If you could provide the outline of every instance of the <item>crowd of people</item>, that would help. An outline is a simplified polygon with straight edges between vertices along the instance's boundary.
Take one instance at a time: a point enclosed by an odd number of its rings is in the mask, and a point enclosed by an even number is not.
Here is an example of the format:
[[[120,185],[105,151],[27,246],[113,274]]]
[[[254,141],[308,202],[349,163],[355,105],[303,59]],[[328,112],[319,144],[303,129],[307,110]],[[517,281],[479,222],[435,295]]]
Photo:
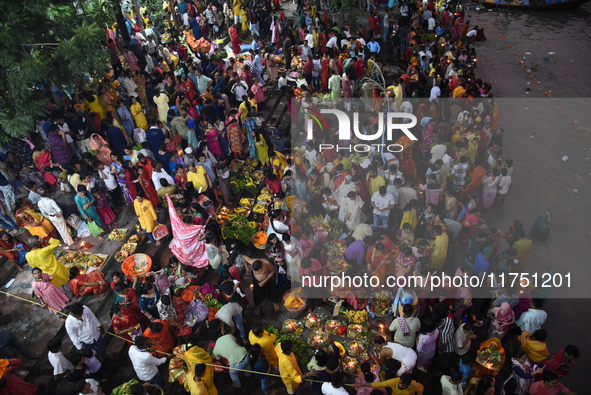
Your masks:
[[[32,287],[37,301],[61,318],[76,352],[66,359],[59,336],[46,344],[54,380],[74,382],[74,391],[83,394],[160,393],[166,382],[177,382],[192,395],[218,394],[214,378],[229,373],[235,394],[251,371],[266,395],[306,387],[319,394],[420,394],[431,391],[448,395],[537,394],[571,393],[558,379],[569,374],[580,351],[572,344],[551,354],[546,345],[544,292],[520,284],[491,287],[493,298],[473,298],[470,288],[443,289],[433,296],[424,288],[405,289],[405,298],[388,329],[375,337],[372,356],[353,381],[343,372],[341,356],[335,347],[317,349],[304,374],[291,340],[280,341],[262,325],[271,317],[258,318],[266,302],[279,311],[281,291],[305,277],[328,275],[328,251],[336,242],[345,245],[341,258],[350,274],[365,272],[379,278],[417,276],[426,278],[445,269],[458,275],[518,273],[527,267],[534,239],[545,241],[553,227],[549,212],[539,217],[527,235],[523,223],[515,219],[506,232],[487,225],[481,214],[501,209],[512,185],[513,161],[503,156],[503,133],[490,85],[475,77],[476,53],[471,43],[486,39],[482,30],[465,19],[463,8],[432,1],[359,3],[369,14],[367,24],[328,23],[334,3],[298,1],[295,18],[283,12],[279,1],[178,1],[173,9],[164,1],[169,26],[157,25],[154,11],[142,5],[138,15],[130,14],[124,27],[132,40],[124,42],[119,30],[107,30],[104,44],[113,72],[98,82],[65,90],[46,90],[49,116],[39,121],[34,134],[6,141],[0,168],[0,251],[20,272],[26,262],[33,268]],[[300,107],[335,106],[349,111],[360,106],[366,80],[386,75],[386,93],[393,101],[374,100],[374,110],[407,112],[417,116],[417,143],[400,134],[401,153],[337,151],[337,134],[325,131],[305,141],[299,129],[283,130],[278,118],[263,115],[267,89],[284,89],[293,125],[303,125]],[[107,281],[99,270],[66,269],[52,254],[61,242],[74,250],[83,236],[101,237],[118,225],[116,221],[125,205],[132,205],[147,242],[161,245],[153,234],[160,223],[172,223],[174,239],[169,247],[175,255],[161,270],[158,266],[141,278],[114,271]],[[236,206],[228,167],[233,159],[258,159],[276,206],[251,245],[231,257],[216,219],[217,208]],[[89,307],[69,300],[66,282],[73,296],[112,292],[112,333],[130,342],[128,355],[137,377],[120,386],[110,378],[108,359],[103,343],[104,327]],[[38,389],[12,374],[20,365],[12,349],[29,359],[30,353],[12,334],[0,328],[0,393],[34,394]],[[321,236],[307,219],[317,215],[340,226],[337,236]],[[482,349],[496,350],[503,358],[495,370],[476,362]],[[353,309],[364,309],[368,301],[353,292],[341,302]],[[251,292],[256,316],[246,331],[244,314]],[[329,310],[335,298],[310,301],[310,307]],[[325,104],[303,100],[319,92],[331,94]],[[269,372],[280,374],[284,387],[272,389]],[[379,123],[373,116],[363,133],[374,134]],[[66,218],[63,195],[77,211]],[[243,285],[245,276],[252,279],[252,291]],[[433,389],[430,373],[441,379]],[[217,299],[219,310],[205,303]],[[21,229],[32,236],[23,242]],[[321,144],[334,144],[332,149],[321,149]]]

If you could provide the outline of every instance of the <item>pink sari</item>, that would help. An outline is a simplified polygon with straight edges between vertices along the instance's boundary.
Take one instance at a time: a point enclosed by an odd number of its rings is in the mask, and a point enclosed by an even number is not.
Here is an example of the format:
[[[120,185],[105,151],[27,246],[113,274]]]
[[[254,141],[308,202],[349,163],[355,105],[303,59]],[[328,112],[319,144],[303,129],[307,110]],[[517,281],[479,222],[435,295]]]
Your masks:
[[[91,149],[97,151],[96,158],[100,160],[104,164],[107,166],[110,166],[112,162],[111,158],[110,160],[111,150],[107,147],[108,143],[99,135],[95,133],[91,135],[90,145]],[[95,139],[97,135],[100,142],[103,146],[99,149],[99,145]]]
[[[401,251],[394,260],[394,275],[397,277],[405,277],[411,274],[414,268],[415,262],[415,258],[413,253],[408,257]]]
[[[169,212],[172,227],[173,237],[169,247],[172,252],[179,260],[183,264],[199,268],[206,267],[209,263],[208,257],[204,240],[198,241],[198,237],[205,231],[205,226],[185,224],[179,217],[175,209],[169,196],[167,196]]]

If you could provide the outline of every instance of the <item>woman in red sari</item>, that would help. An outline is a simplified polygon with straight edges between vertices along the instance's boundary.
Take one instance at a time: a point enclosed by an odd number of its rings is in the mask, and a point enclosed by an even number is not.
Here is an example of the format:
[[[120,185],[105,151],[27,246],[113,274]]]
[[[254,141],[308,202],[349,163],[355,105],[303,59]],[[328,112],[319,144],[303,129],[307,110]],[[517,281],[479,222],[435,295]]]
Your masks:
[[[117,304],[112,306],[110,314],[111,314],[112,322],[113,329],[115,334],[124,338],[129,341],[133,341],[137,335],[141,335],[141,328],[137,321],[131,313],[124,308]]]
[[[181,91],[185,93],[186,99],[187,97],[190,102],[192,102],[197,92],[196,88],[192,81],[185,76],[181,76],[181,82],[179,85]]]
[[[57,178],[52,174],[52,166],[54,166],[51,156],[51,152],[44,148],[39,151],[35,151],[33,154],[33,159],[35,165],[43,175],[49,185],[53,185],[57,182]]]
[[[125,173],[125,177],[132,197],[135,201],[137,195],[136,182],[137,178],[138,180],[138,175],[132,165],[132,162],[128,160],[127,159],[124,163]]]
[[[128,313],[132,316],[137,323],[139,323],[143,330],[147,329],[149,325],[149,321],[147,317],[142,312],[138,301],[137,294],[133,288],[126,288],[123,284],[119,283],[113,287],[116,296],[115,299],[115,303],[123,308]]]
[[[321,80],[321,90],[326,91],[328,90],[329,68],[329,64],[330,60],[327,53],[325,52],[324,51],[324,55],[321,61],[322,71],[320,78]],[[322,36],[325,33],[321,33]]]
[[[159,201],[157,193],[151,182],[151,180],[147,178],[145,171],[142,166],[138,166],[137,172],[138,176],[137,181],[138,179],[138,184],[143,190],[147,199],[155,206],[160,205],[160,201]]]
[[[241,51],[241,46],[240,48],[241,43],[240,39],[238,35],[238,32],[234,24],[230,24],[230,26],[228,30],[228,33],[231,39],[233,51],[236,55],[240,53]]]
[[[10,234],[5,231],[0,231],[0,255],[5,257],[17,268],[19,272],[23,271],[19,264],[19,257],[18,252],[14,251],[15,245],[19,244]],[[29,250],[27,245],[23,243],[23,247],[25,248],[25,252]]]
[[[319,33],[319,39],[321,51],[321,53],[327,54],[327,49],[326,45],[327,43],[327,39],[326,35],[323,30],[322,32]],[[326,16],[326,11],[325,14]]]
[[[104,280],[104,274],[97,270],[88,271],[84,274],[81,274],[79,269],[77,266],[73,266],[70,270],[69,284],[73,294],[77,297],[93,293],[97,295],[105,291],[106,287],[106,283]]]

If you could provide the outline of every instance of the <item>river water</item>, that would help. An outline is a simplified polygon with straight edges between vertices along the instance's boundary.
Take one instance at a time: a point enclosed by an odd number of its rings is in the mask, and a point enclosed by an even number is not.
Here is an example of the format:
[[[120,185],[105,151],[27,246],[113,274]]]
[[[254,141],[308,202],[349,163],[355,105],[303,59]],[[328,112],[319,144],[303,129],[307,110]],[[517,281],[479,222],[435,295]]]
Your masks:
[[[500,127],[504,128],[504,157],[514,159],[513,185],[503,208],[489,211],[484,217],[493,225],[507,231],[512,219],[522,220],[527,231],[540,214],[549,210],[556,225],[547,242],[534,242],[527,272],[551,270],[555,273],[571,273],[573,280],[570,287],[551,291],[544,308],[548,313],[548,319],[544,327],[548,332],[547,344],[551,355],[567,344],[575,344],[582,354],[571,374],[561,381],[572,390],[579,393],[588,393],[585,368],[591,366],[591,347],[587,335],[591,321],[589,258],[591,254],[591,209],[588,202],[591,191],[591,100],[589,96],[591,81],[588,64],[591,59],[591,3],[579,7],[565,10],[523,13],[512,11],[466,11],[467,19],[485,29],[488,40],[475,44],[478,54],[477,77],[491,83],[500,110]]]

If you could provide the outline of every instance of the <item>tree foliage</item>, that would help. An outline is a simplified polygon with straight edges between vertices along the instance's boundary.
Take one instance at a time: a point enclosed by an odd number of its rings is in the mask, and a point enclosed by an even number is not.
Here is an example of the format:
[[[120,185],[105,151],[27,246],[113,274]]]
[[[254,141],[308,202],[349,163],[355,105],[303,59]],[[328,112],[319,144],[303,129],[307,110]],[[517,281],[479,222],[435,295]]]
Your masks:
[[[108,22],[113,20],[113,3],[103,3],[99,1],[43,0],[29,0],[25,2],[17,2],[10,0],[0,0],[0,92],[0,128],[9,134],[15,136],[25,135],[31,132],[37,119],[46,115],[47,96],[52,85],[60,89],[88,78],[101,78],[108,73],[108,54],[101,48],[101,42],[105,40],[105,33]]]

